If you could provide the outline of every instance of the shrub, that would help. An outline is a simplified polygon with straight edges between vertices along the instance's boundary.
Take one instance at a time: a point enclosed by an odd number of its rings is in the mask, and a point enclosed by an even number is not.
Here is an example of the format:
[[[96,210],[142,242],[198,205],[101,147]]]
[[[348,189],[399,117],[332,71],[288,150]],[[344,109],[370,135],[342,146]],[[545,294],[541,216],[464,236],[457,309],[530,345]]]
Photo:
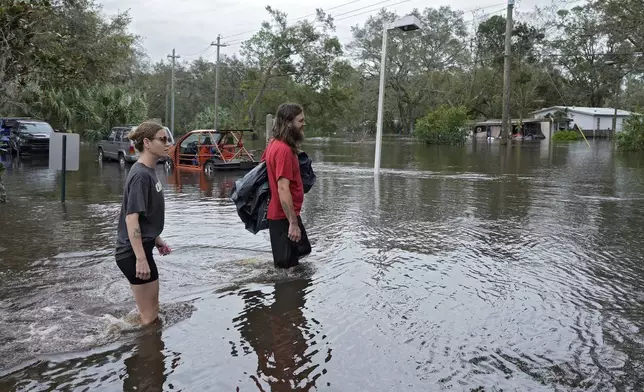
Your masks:
[[[564,131],[558,131],[554,133],[552,140],[557,141],[576,141],[581,139],[582,138],[579,132],[575,130],[568,130]]]
[[[618,150],[623,151],[644,151],[644,115],[637,115],[633,114],[624,123],[624,127],[623,131],[616,134],[615,139],[615,145]]]
[[[467,110],[464,106],[452,107],[445,105],[439,107],[416,121],[416,137],[423,142],[427,144],[458,145],[464,145],[468,132],[465,126],[467,119]]]

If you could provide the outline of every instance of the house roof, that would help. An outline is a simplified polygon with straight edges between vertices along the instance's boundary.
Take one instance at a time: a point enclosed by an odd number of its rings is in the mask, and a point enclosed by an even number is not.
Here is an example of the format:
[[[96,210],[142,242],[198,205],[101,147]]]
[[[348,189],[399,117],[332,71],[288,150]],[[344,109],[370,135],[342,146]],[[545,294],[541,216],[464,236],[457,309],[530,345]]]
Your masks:
[[[548,111],[557,110],[564,110],[566,109],[570,112],[584,114],[594,116],[596,115],[601,116],[614,116],[615,108],[582,107],[572,106],[551,106],[553,107],[543,108],[532,112],[529,114],[534,114]],[[619,116],[630,116],[632,112],[624,110],[618,109],[617,114]]]

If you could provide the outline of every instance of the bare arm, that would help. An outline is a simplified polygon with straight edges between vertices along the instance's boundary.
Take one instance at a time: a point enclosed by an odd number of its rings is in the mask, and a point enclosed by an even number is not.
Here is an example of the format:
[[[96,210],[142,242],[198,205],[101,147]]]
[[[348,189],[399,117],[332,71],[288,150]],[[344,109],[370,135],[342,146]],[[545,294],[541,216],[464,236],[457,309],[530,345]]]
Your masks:
[[[125,220],[129,239],[137,259],[138,260],[140,259],[147,260],[146,257],[142,242],[141,232],[139,222],[139,213],[133,213],[126,216]]]
[[[291,225],[298,225],[297,215],[296,215],[290,190],[290,181],[283,177],[278,180],[278,190],[280,202],[288,220]]]

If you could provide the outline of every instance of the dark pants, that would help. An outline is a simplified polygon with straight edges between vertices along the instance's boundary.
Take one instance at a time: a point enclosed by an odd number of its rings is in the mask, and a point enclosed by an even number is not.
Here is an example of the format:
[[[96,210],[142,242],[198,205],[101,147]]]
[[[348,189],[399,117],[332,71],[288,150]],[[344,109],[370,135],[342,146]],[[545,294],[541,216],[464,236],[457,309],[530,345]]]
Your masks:
[[[289,223],[287,219],[277,220],[268,220],[271,245],[274,263],[275,267],[280,268],[289,268],[299,264],[299,259],[311,253],[311,246],[301,219],[298,215],[298,223],[301,233],[301,238],[299,242],[291,241],[288,236]]]
[[[143,280],[136,277],[136,257],[133,253],[125,258],[117,258],[116,262],[121,271],[132,285],[139,285],[155,281],[159,279],[158,270],[153,255],[153,251],[155,247],[155,242],[153,241],[143,242],[143,246],[149,266],[151,274],[149,280]]]

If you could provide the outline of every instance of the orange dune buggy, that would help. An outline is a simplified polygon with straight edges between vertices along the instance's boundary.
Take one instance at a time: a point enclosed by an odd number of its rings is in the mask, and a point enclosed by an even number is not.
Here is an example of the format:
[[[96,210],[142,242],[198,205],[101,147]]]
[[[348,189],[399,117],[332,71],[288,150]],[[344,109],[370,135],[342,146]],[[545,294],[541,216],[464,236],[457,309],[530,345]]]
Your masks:
[[[243,133],[253,130],[194,130],[184,135],[171,147],[169,152],[170,160],[167,169],[176,168],[182,170],[201,171],[210,176],[217,170],[251,170],[260,162],[243,145]]]

